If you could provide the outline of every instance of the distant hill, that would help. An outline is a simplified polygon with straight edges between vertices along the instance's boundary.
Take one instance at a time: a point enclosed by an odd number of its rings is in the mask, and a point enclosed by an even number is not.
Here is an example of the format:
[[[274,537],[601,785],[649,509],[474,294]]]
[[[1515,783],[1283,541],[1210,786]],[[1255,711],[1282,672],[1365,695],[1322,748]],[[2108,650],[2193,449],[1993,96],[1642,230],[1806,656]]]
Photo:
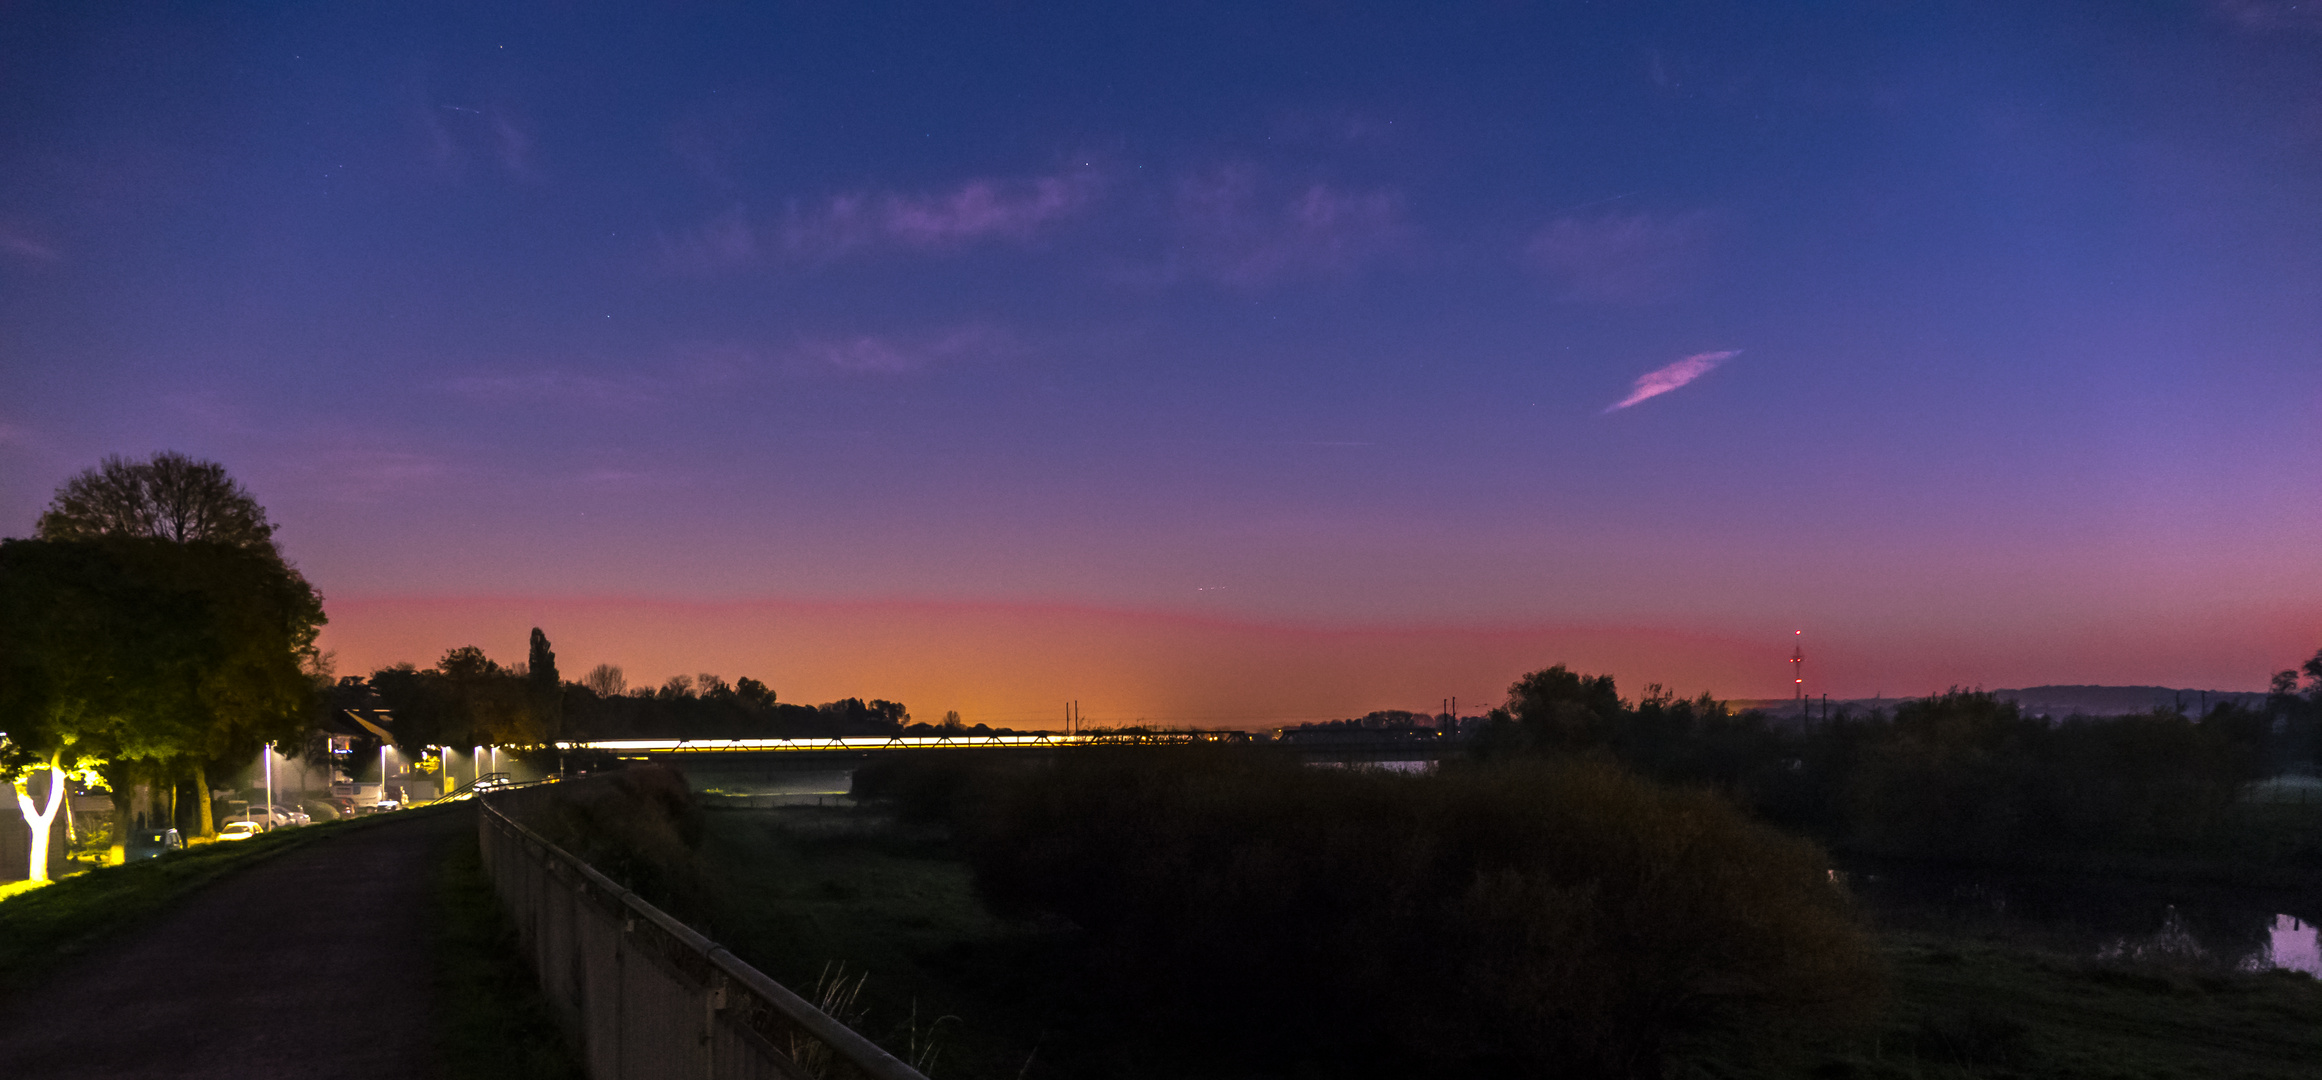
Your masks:
[[[2019,689],[1999,689],[1991,692],[1998,698],[2014,702],[2028,714],[2054,717],[2126,715],[2182,707],[2188,715],[2198,715],[2204,708],[2230,702],[2252,707],[2262,705],[2267,695],[2263,692],[2208,690],[2150,686],[2046,685]],[[1735,699],[1728,704],[1737,711],[1755,708],[1779,715],[1794,710],[1792,699]],[[1843,707],[1859,712],[1871,709],[1891,709],[1903,699],[1889,698],[1831,700],[1828,705],[1833,712]],[[1823,707],[1818,699],[1814,704],[1814,714],[1819,716]]]

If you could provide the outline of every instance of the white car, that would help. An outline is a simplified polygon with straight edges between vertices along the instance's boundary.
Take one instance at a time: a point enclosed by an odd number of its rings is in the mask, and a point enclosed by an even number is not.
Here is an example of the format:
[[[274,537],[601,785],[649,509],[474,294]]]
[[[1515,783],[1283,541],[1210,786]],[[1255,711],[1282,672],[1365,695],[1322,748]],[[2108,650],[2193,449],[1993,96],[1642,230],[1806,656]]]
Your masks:
[[[250,807],[241,819],[257,822],[263,829],[311,824],[311,817],[304,812],[279,805],[256,804]]]
[[[227,824],[218,832],[217,841],[238,841],[250,839],[261,834],[263,830],[255,821],[235,821]]]

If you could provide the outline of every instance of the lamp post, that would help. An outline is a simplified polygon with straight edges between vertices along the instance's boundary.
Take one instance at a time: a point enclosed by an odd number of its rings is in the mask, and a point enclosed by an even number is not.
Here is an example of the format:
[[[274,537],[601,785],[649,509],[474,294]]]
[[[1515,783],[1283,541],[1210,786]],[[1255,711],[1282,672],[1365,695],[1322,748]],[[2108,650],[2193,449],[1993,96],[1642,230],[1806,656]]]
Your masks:
[[[268,815],[268,832],[276,826],[275,798],[271,767],[272,750],[270,745],[264,745],[261,750]]]
[[[390,745],[382,742],[381,753],[382,777],[379,790],[379,802],[386,801],[387,796],[389,773],[388,757],[390,750]],[[373,806],[376,812],[377,803]]]

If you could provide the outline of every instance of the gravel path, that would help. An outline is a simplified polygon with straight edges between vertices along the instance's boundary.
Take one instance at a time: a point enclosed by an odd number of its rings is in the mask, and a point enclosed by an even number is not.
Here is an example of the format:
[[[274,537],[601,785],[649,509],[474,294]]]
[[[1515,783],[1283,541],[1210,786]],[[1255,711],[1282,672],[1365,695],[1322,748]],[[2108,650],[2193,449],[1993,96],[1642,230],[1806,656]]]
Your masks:
[[[475,828],[473,808],[462,806],[350,831],[261,863],[200,890],[146,928],[74,961],[0,1017],[0,1076],[52,1079],[141,1077],[330,1080],[421,1080],[438,1072],[430,1025],[432,961],[429,941],[437,874],[448,841]]]

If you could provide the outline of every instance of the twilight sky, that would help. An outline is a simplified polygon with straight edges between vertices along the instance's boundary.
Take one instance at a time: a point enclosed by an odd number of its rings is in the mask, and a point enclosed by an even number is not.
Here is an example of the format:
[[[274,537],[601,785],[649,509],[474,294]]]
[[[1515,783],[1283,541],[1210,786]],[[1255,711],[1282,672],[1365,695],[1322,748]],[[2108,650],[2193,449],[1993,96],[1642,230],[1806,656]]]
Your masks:
[[[1052,719],[1076,697],[1091,720],[1264,724],[1497,698],[1521,671],[1557,662],[1729,697],[1785,695],[1793,630],[1805,630],[1811,689],[1842,696],[2079,681],[2255,689],[2322,641],[2322,5],[2289,2],[1623,3],[991,4],[89,5],[0,6],[0,535],[25,535],[56,484],[106,454],[176,449],[223,462],[269,506],[287,550],[326,595],[342,672],[476,644],[509,661],[542,624],[570,673],[611,661],[639,682],[695,671],[764,677],[786,701],[874,695],[994,723]]]

